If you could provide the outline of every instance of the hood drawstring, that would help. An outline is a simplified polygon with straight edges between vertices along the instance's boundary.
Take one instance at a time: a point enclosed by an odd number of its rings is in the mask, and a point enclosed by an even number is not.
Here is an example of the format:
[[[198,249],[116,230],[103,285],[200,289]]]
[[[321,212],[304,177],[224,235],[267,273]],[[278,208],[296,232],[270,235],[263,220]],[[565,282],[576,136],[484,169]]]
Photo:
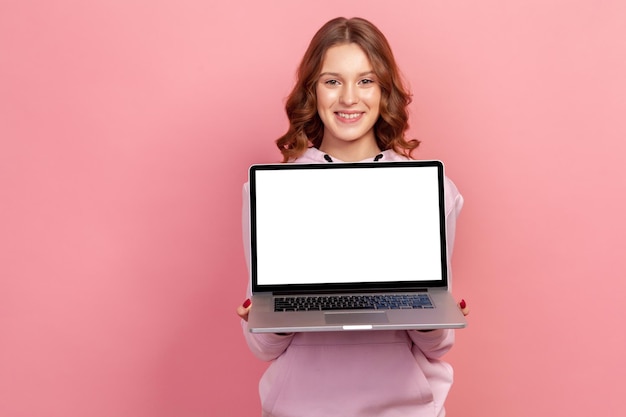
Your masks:
[[[324,154],[323,157],[326,161],[330,163],[334,162],[331,157],[327,154]],[[381,153],[377,155],[376,156],[373,160],[373,162],[376,162],[383,158],[384,155]]]

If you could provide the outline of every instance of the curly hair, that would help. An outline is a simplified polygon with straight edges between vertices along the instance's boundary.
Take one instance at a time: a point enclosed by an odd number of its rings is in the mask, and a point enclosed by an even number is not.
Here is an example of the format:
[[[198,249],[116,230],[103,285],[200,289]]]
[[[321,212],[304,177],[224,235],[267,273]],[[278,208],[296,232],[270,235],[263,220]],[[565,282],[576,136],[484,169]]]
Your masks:
[[[283,156],[283,162],[294,160],[304,153],[311,146],[319,148],[323,139],[324,126],[317,112],[316,84],[320,75],[326,51],[333,46],[353,43],[359,46],[370,60],[381,89],[380,116],[374,126],[374,131],[378,147],[382,150],[392,149],[409,157],[412,151],[420,145],[418,139],[407,140],[404,135],[408,128],[408,106],[411,101],[411,96],[404,86],[398,67],[389,44],[382,32],[370,22],[361,18],[348,19],[340,17],[331,20],[321,27],[314,36],[306,51],[298,68],[295,86],[287,99],[285,108],[289,123],[289,130],[275,142]]]

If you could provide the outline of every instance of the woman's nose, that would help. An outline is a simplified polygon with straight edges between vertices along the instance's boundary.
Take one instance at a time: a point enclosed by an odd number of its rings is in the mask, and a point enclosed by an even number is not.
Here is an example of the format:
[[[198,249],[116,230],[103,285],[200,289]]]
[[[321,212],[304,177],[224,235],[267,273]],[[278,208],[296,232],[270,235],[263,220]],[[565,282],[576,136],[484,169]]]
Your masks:
[[[340,99],[343,104],[347,105],[351,105],[356,104],[359,100],[358,96],[358,92],[355,87],[348,85],[342,89],[342,90]]]

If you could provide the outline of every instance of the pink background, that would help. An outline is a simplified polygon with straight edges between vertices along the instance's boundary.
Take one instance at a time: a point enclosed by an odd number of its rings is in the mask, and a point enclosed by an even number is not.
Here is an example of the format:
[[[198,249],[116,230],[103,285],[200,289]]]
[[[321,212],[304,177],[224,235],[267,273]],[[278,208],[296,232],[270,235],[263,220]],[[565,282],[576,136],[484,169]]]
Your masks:
[[[241,188],[249,163],[279,160],[272,141],[286,129],[283,101],[290,89],[296,65],[314,31],[331,17],[359,15],[371,19],[386,33],[414,93],[411,136],[424,140],[418,157],[442,159],[467,200],[459,225],[455,260],[455,297],[466,299],[471,307],[470,327],[457,333],[457,345],[447,358],[454,364],[457,378],[448,403],[450,416],[556,416],[625,415],[626,343],[626,258],[624,254],[626,173],[622,162],[626,149],[626,3],[620,0],[442,1],[295,1],[106,0],[1,0],[0,13],[0,416],[260,416],[256,385],[265,365],[250,355],[233,309],[243,301],[246,279],[240,231]]]

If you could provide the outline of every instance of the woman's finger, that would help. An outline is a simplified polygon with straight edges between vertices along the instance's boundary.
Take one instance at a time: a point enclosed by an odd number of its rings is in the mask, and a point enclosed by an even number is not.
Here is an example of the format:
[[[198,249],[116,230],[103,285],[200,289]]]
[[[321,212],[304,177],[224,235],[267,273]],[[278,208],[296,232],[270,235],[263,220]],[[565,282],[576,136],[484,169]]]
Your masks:
[[[250,299],[246,299],[242,305],[237,307],[236,311],[238,316],[247,322],[249,313],[251,306],[251,301]]]
[[[463,298],[458,305],[462,312],[464,316],[466,316],[468,315],[470,310],[469,309],[465,300]]]

